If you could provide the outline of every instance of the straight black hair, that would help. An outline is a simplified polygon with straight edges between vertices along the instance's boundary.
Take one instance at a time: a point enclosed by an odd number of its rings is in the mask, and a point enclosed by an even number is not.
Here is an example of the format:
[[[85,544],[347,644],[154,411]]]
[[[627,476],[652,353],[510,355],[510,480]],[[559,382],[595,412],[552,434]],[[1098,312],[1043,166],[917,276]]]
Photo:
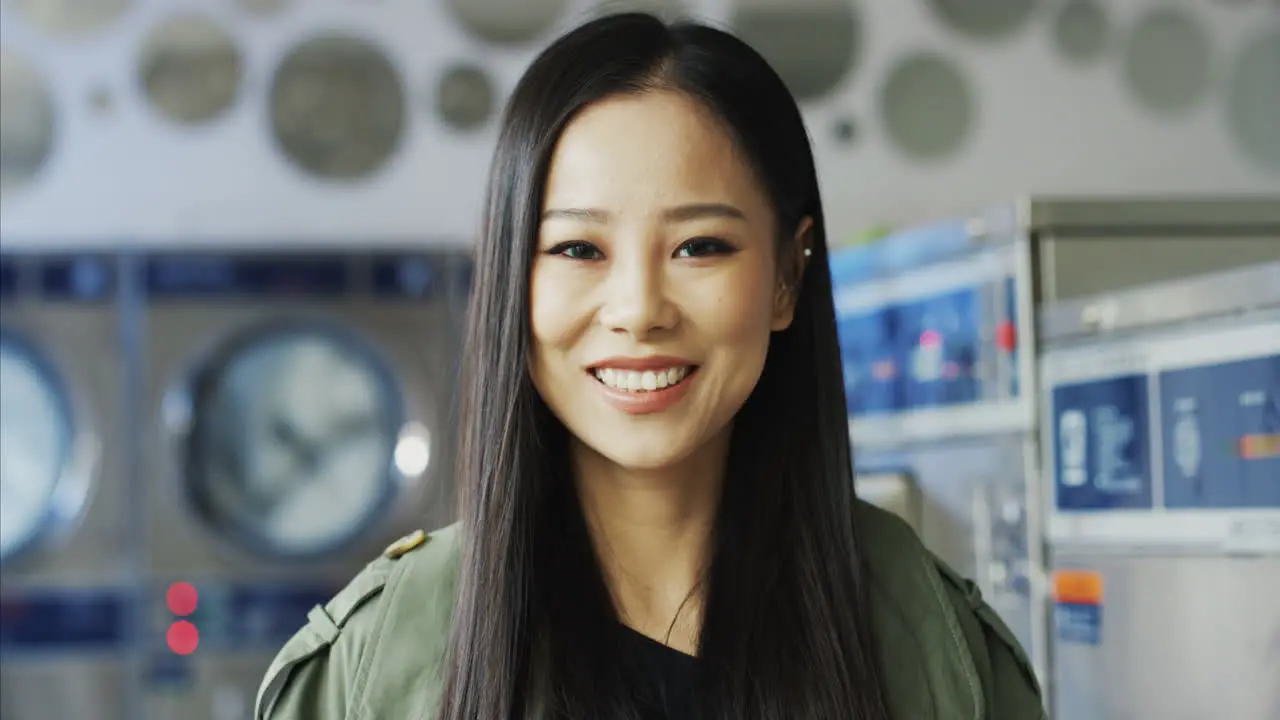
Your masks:
[[[543,403],[530,378],[530,274],[539,230],[546,176],[556,143],[568,123],[588,105],[618,94],[677,91],[699,100],[719,118],[753,168],[775,209],[780,259],[795,251],[791,241],[805,216],[812,219],[809,263],[795,272],[801,281],[793,324],[773,337],[760,381],[735,420],[724,490],[716,524],[699,647],[699,716],[707,720],[884,720],[888,718],[853,512],[853,478],[824,225],[815,165],[801,113],[781,79],[761,56],[727,32],[692,23],[669,25],[647,14],[627,13],[590,21],[560,38],[537,57],[515,88],[504,115],[491,173],[468,317],[459,472],[462,532],[460,586],[449,645],[440,720],[509,720],[536,708],[550,717],[588,720],[636,717],[626,668],[616,653],[618,620],[571,480],[566,429]]]

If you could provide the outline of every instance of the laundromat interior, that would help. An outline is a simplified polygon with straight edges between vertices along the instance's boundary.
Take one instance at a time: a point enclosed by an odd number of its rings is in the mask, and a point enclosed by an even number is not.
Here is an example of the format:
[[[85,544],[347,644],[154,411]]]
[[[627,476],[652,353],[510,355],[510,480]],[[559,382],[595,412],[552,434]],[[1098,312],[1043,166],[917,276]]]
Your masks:
[[[309,614],[398,537],[455,521],[458,382],[476,232],[503,105],[527,63],[560,32],[601,13],[634,8],[728,27],[766,55],[802,106],[823,187],[857,493],[904,518],[939,556],[972,580],[1028,652],[1053,720],[1280,720],[1280,3],[1269,0],[82,0],[0,0],[0,720],[248,720],[267,664]],[[306,479],[280,477],[276,456],[300,448],[310,455]]]

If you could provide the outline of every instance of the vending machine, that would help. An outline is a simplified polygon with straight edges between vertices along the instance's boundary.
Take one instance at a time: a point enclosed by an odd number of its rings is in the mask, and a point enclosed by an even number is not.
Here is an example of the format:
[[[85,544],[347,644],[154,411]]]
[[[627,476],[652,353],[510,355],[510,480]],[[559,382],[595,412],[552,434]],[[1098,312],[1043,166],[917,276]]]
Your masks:
[[[871,245],[838,252],[831,261],[858,495],[906,518],[934,554],[977,583],[984,596],[1015,633],[1042,674],[1045,668],[1044,604],[1038,601],[1037,580],[1041,576],[1037,441],[1034,395],[1027,392],[1032,374],[1032,262],[1030,240],[1020,229],[1012,205],[965,221],[946,222],[897,233]]]
[[[1059,720],[1280,720],[1280,459],[1280,325],[1280,198],[1033,198],[1018,199],[966,218],[897,232],[872,244],[836,251],[831,266],[859,495],[907,517],[934,553],[972,579],[1025,646]]]
[[[1054,717],[1060,720],[1116,720],[1139,717],[1166,720],[1274,720],[1280,717],[1280,233],[1274,240],[1276,262],[1149,286],[1139,290],[1050,303],[1041,310],[1044,474],[1051,481],[1046,525],[1051,576]]]

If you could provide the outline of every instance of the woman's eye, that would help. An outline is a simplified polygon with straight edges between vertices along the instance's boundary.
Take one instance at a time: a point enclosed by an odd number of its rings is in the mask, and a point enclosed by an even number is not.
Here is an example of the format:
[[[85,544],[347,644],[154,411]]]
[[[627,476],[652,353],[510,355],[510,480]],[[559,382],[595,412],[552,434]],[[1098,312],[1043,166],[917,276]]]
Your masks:
[[[581,241],[574,241],[559,244],[548,251],[548,254],[555,255],[562,255],[571,259],[580,260],[596,260],[601,259],[603,255],[598,248],[589,243]]]
[[[736,251],[734,247],[723,241],[713,238],[694,238],[681,245],[676,252],[676,257],[699,257],[711,255],[730,254]]]

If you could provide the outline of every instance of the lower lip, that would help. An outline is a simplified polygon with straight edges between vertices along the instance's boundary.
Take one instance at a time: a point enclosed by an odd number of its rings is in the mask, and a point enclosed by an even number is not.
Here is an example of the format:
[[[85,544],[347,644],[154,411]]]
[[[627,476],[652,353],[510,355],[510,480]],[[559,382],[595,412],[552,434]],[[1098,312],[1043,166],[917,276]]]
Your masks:
[[[641,392],[630,392],[610,387],[592,376],[591,380],[602,392],[607,402],[625,413],[637,415],[650,414],[662,412],[672,407],[687,395],[691,383],[695,381],[698,373],[695,371],[690,373],[680,382],[673,386],[658,390]]]

